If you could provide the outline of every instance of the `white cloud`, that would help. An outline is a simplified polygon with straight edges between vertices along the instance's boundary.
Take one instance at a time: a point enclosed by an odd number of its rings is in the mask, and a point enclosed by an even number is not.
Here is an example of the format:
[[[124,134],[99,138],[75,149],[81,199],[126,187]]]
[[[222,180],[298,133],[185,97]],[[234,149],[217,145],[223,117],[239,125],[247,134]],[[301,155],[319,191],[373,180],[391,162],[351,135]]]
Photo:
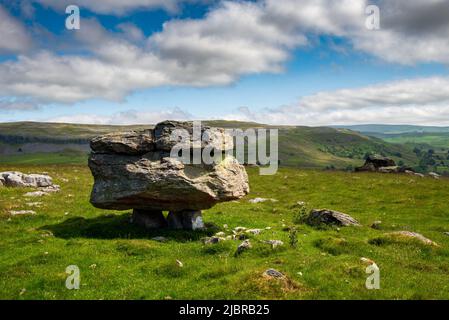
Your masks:
[[[27,33],[25,28],[19,21],[14,18],[0,5],[0,53],[16,53],[25,52],[31,47],[32,41],[30,37]]]
[[[425,62],[449,63],[449,26],[447,0],[431,0],[424,2],[417,0],[378,1],[381,9],[381,31],[370,31],[365,28],[365,10],[368,0],[260,0],[256,2],[224,1],[216,6],[202,19],[173,19],[164,24],[162,31],[144,39],[142,31],[132,24],[117,25],[117,32],[107,31],[95,20],[83,19],[81,30],[75,33],[75,42],[83,51],[83,55],[69,50],[70,54],[60,55],[47,50],[18,56],[17,60],[0,63],[0,94],[32,100],[36,103],[71,103],[96,98],[121,100],[134,91],[167,85],[182,86],[206,86],[231,84],[243,75],[270,72],[281,72],[293,49],[302,46],[308,45],[307,36],[311,34],[340,36],[350,40],[355,48],[391,62],[410,64]],[[302,99],[302,114],[307,114],[312,118],[317,118],[318,106],[323,106],[320,112],[328,110],[326,106],[333,103],[334,108],[327,114],[321,114],[320,122],[331,120],[345,121],[359,109],[368,114],[368,105],[375,108],[371,101],[380,101],[382,105],[387,105],[392,98],[394,107],[410,108],[422,102],[431,107],[427,91],[421,90],[416,94],[400,92],[407,89],[406,82],[397,87],[365,89],[384,94],[383,98],[364,99],[363,94],[370,93],[350,90],[337,93],[325,93]],[[129,1],[95,1],[79,0],[78,3],[100,13],[123,14],[135,9],[161,7],[171,10],[182,1],[137,0]],[[0,8],[0,22],[13,26],[14,34],[0,38],[0,51],[3,46],[9,50],[24,51],[29,43],[23,26]],[[64,6],[69,1],[38,0],[52,7]],[[283,120],[283,113],[269,113],[275,123]],[[403,104],[395,105],[397,96],[403,96]],[[300,123],[305,120],[301,116],[297,119],[284,119]],[[6,40],[14,36],[18,41]]]
[[[57,10],[64,10],[69,5],[78,5],[81,9],[86,8],[93,12],[101,14],[107,14],[122,15],[140,9],[156,9],[160,8],[172,12],[178,11],[179,5],[183,2],[193,2],[196,0],[33,0],[46,6],[51,7]]]
[[[146,111],[131,110],[120,112],[110,115],[87,114],[83,114],[55,117],[46,120],[49,122],[73,123],[92,124],[117,125],[148,124],[154,124],[168,119],[173,120],[189,120],[193,119],[191,114],[178,108],[175,108],[166,110],[154,112]]]
[[[379,123],[402,124],[412,123],[419,124],[432,124],[449,125],[449,78],[443,77],[434,77],[411,80],[405,80],[353,89],[346,89],[319,93],[301,98],[296,104],[265,110],[259,113],[253,112],[248,108],[241,108],[238,113],[226,116],[225,119],[231,119],[276,124],[332,125],[337,124],[370,123]]]

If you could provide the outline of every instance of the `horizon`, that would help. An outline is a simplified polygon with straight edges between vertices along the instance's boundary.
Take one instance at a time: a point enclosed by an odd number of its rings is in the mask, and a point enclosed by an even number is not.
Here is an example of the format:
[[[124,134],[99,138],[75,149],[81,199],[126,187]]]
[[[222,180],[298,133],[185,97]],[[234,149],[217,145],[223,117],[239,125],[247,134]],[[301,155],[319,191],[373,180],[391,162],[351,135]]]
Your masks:
[[[446,41],[449,37],[449,3],[439,0],[426,3],[419,1],[352,0],[344,5],[328,0],[257,0],[253,1],[211,0],[132,1],[106,4],[100,1],[8,0],[0,4],[0,29],[4,30],[0,42],[0,114],[2,123],[22,121],[128,125],[140,123],[156,123],[164,119],[182,120],[213,119],[263,123],[273,125],[334,126],[376,124],[435,126],[449,126],[449,46]]]

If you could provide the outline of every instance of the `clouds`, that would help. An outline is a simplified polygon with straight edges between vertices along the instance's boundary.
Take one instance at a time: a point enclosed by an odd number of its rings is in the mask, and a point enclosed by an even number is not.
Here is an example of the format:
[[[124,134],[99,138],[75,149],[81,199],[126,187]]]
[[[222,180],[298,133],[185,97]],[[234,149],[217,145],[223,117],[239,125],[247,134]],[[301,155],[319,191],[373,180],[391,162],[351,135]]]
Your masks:
[[[261,112],[254,112],[247,108],[241,108],[237,114],[229,115],[225,118],[276,124],[295,124],[324,125],[362,123],[384,123],[405,124],[409,123],[422,124],[429,124],[436,123],[449,125],[449,77],[432,77],[410,80],[404,80],[359,88],[322,92],[301,98],[296,104],[265,110]]]
[[[32,41],[25,28],[19,21],[14,18],[0,5],[0,30],[1,34],[0,39],[0,54],[3,53],[11,54],[12,53],[22,53],[27,51],[31,47]]]
[[[189,113],[178,108],[171,109],[153,112],[148,111],[130,110],[120,112],[110,115],[86,114],[81,114],[74,116],[61,116],[48,119],[49,122],[73,123],[92,124],[116,125],[119,124],[125,125],[140,124],[154,124],[168,119],[175,120],[192,120],[193,116]]]
[[[0,52],[15,53],[16,58],[0,62],[0,95],[33,105],[59,103],[68,105],[87,100],[98,99],[121,101],[134,92],[162,86],[203,87],[229,85],[246,75],[283,72],[286,64],[296,49],[314,45],[309,39],[324,36],[343,39],[351,46],[345,50],[356,50],[392,63],[411,65],[429,62],[449,65],[449,3],[444,0],[430,0],[425,2],[417,0],[376,1],[381,10],[381,30],[372,31],[365,28],[367,0],[260,0],[256,1],[221,1],[213,6],[204,17],[197,19],[171,19],[164,24],[161,30],[147,37],[135,24],[118,19],[116,26],[106,29],[94,18],[83,18],[81,30],[72,32],[65,31],[60,35],[46,35],[53,41],[33,41],[22,23],[0,6]],[[298,105],[269,110],[264,113],[272,122],[303,123],[313,119],[319,123],[358,121],[376,115],[376,108],[380,108],[387,119],[409,110],[417,116],[422,112],[417,109],[420,105],[434,115],[442,113],[434,108],[444,109],[447,101],[445,89],[438,91],[433,88],[447,86],[447,78],[434,78],[362,88],[320,93],[301,99]],[[195,1],[167,0],[110,0],[106,1],[86,0],[34,0],[59,11],[69,4],[77,4],[95,13],[122,16],[137,10],[162,9],[172,12],[176,11],[182,3]],[[8,109],[24,110],[23,104],[7,104]],[[247,110],[237,117],[259,118]],[[133,120],[122,115],[118,119]],[[30,51],[33,42],[36,47]]]
[[[100,14],[104,14],[123,15],[139,9],[163,9],[172,12],[178,11],[179,5],[183,2],[193,2],[193,0],[120,0],[34,0],[34,1],[57,10],[64,10],[69,5],[77,5],[83,8],[89,9],[91,11]]]

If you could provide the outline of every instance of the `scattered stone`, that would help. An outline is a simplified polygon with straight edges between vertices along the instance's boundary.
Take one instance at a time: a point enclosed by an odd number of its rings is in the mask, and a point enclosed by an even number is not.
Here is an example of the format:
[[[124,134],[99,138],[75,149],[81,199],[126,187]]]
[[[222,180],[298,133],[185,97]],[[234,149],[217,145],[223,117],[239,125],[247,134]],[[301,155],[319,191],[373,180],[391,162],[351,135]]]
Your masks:
[[[449,236],[449,232],[444,232],[443,234],[447,236]]]
[[[265,241],[262,241],[265,243],[271,245],[272,249],[274,249],[278,247],[279,246],[280,246],[284,245],[283,241],[279,240],[269,240]]]
[[[51,185],[53,186],[49,186],[44,188],[40,188],[40,191],[47,193],[52,193],[59,192],[60,190],[60,186],[58,185]]]
[[[24,197],[40,197],[48,195],[48,193],[47,192],[39,191],[35,191],[33,192],[29,192],[24,194]]]
[[[25,294],[27,290],[25,289],[27,288],[23,288],[20,292],[19,295],[21,296]]]
[[[305,221],[306,223],[312,226],[318,226],[322,224],[330,225],[345,226],[360,226],[359,222],[347,214],[332,210],[324,209],[313,209]]]
[[[422,178],[426,177],[425,176],[424,174],[420,173],[415,173],[415,176]]]
[[[217,237],[224,237],[227,235],[223,232],[218,232],[214,235]]]
[[[247,230],[247,228],[243,227],[235,227],[233,231],[237,232],[235,233],[243,232]]]
[[[158,237],[153,237],[152,240],[159,242],[166,243],[164,242],[168,242],[168,239],[166,237],[160,236],[156,236]]]
[[[283,279],[285,278],[285,275],[277,270],[273,269],[269,268],[271,269],[267,269],[263,274],[264,277],[272,278]]]
[[[260,203],[268,201],[274,202],[278,202],[278,200],[274,199],[258,198],[253,198],[255,199],[251,199],[247,202],[255,204],[258,203]]]
[[[95,264],[93,264],[89,266],[90,269],[94,269],[98,266]]]
[[[207,237],[203,239],[203,243],[206,244],[214,244],[219,243],[219,242],[224,240],[224,238],[220,237],[212,236],[214,237]]]
[[[26,203],[27,206],[32,207],[40,207],[42,204],[42,202],[29,202],[31,203]]]
[[[246,230],[246,233],[249,233],[254,235],[258,235],[263,231],[260,229],[250,229]]]
[[[363,257],[359,260],[362,262],[369,265],[375,264],[375,262],[373,260]]]
[[[438,174],[434,172],[429,172],[428,175],[433,178],[436,179],[440,179],[441,176]]]
[[[228,229],[228,225],[226,224],[224,224],[223,227],[224,229]]]
[[[182,262],[180,260],[176,260],[177,265],[182,268],[184,266]]]
[[[24,174],[20,172],[0,172],[1,182],[3,186],[10,187],[47,187],[53,185],[51,177],[47,175],[35,174]]]
[[[273,228],[269,227],[264,228],[267,230],[271,230]]]
[[[235,254],[236,256],[241,254],[243,252],[247,250],[252,248],[252,246],[249,240],[245,240],[239,245]]]
[[[10,215],[12,216],[25,215],[35,215],[36,213],[35,211],[31,210],[22,210],[20,211],[10,211]]]
[[[438,244],[431,240],[418,233],[414,232],[406,231],[395,231],[397,232],[392,232],[385,235],[389,238],[395,239],[399,239],[403,238],[408,239],[415,239],[426,245],[437,246],[438,246]]]
[[[374,221],[371,226],[372,229],[380,230],[381,228],[382,221]]]

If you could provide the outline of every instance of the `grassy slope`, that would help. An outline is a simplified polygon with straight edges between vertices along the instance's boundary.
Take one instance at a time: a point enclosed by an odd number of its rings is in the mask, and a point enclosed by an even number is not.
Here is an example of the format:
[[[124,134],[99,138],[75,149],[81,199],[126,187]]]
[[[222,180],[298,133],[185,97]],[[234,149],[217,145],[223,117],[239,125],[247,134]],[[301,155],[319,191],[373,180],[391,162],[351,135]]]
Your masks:
[[[251,191],[249,198],[240,201],[221,204],[205,212],[205,221],[215,223],[222,231],[225,223],[230,227],[273,228],[251,238],[254,248],[238,257],[232,257],[240,241],[229,241],[217,245],[205,246],[198,240],[206,233],[175,231],[144,231],[128,223],[129,213],[105,211],[93,208],[88,202],[92,181],[89,170],[83,166],[3,166],[0,170],[20,170],[26,172],[49,172],[62,187],[62,191],[47,197],[27,200],[22,196],[27,190],[0,188],[0,299],[163,299],[168,296],[177,299],[256,299],[260,298],[291,299],[315,298],[394,299],[449,299],[449,237],[442,233],[449,230],[448,180],[419,179],[404,175],[358,174],[290,169],[281,169],[276,176],[259,176],[256,168],[249,168]],[[283,231],[283,224],[291,225],[295,212],[294,203],[305,200],[309,207],[327,207],[349,213],[362,223],[364,227],[318,230],[297,224],[299,241],[297,249],[288,246],[288,232]],[[371,245],[367,240],[381,236],[386,231],[405,229],[419,232],[440,244],[441,248],[430,248],[414,243]],[[361,256],[373,259],[379,265],[381,273],[381,290],[365,290],[365,267],[360,261]],[[65,268],[73,263],[81,268],[81,290],[70,291],[65,288]],[[266,280],[260,274],[268,268],[275,268],[285,273],[295,284],[288,286]],[[30,209],[25,203],[43,201],[35,216],[9,218],[8,211]],[[282,248],[273,250],[257,240],[278,238],[286,243]],[[254,197],[276,198],[278,202],[251,204],[246,201]],[[375,220],[383,220],[384,231],[377,231],[367,227]],[[149,239],[162,234],[171,240],[167,243],[159,243]],[[183,268],[176,267],[176,258],[185,263]]]
[[[376,152],[391,156],[397,160],[401,159],[406,163],[413,166],[417,164],[417,159],[409,147],[386,143],[380,139],[367,137],[355,132],[343,129],[337,129],[322,127],[303,127],[281,126],[279,130],[279,154],[281,165],[299,167],[320,168],[333,165],[338,168],[344,168],[350,165],[355,166],[362,164],[363,155],[367,152]],[[67,139],[88,138],[111,131],[132,130],[139,130],[149,127],[144,125],[136,126],[103,126],[41,123],[26,122],[28,123],[6,123],[0,124],[0,135],[18,135],[38,137],[58,137]],[[208,125],[230,128],[274,128],[274,127],[253,123],[230,121],[206,121]],[[85,163],[85,154],[80,153],[76,156],[71,158],[71,155],[60,157],[62,163],[67,163],[66,159],[71,159],[71,163]],[[23,163],[19,158],[12,158],[8,160],[5,156],[0,156],[0,163]],[[39,162],[43,155],[37,155],[34,159],[32,155],[26,158],[27,163],[40,163],[44,164],[49,162]],[[399,153],[402,158],[396,157]],[[55,163],[53,158],[51,163]]]

